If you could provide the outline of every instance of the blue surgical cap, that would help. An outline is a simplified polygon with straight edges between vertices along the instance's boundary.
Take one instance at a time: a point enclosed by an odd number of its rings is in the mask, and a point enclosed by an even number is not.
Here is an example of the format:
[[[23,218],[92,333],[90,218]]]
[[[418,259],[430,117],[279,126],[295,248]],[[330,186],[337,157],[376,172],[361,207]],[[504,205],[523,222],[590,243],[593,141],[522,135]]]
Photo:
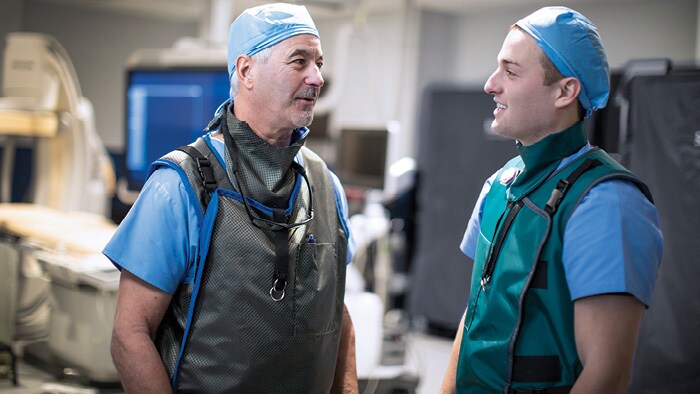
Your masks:
[[[228,65],[229,79],[233,75],[236,65],[236,60],[240,54],[251,56],[264,49],[271,47],[280,42],[293,36],[304,34],[311,34],[319,38],[319,34],[310,15],[304,6],[281,3],[274,3],[250,8],[246,10],[233,21],[230,30],[227,50],[228,54]]]
[[[533,37],[536,42],[564,77],[576,77],[581,83],[582,89],[578,99],[586,111],[586,118],[594,111],[606,106],[609,95],[609,78],[607,58],[600,37],[594,24],[580,13],[565,7],[556,6],[542,8],[514,24]]]

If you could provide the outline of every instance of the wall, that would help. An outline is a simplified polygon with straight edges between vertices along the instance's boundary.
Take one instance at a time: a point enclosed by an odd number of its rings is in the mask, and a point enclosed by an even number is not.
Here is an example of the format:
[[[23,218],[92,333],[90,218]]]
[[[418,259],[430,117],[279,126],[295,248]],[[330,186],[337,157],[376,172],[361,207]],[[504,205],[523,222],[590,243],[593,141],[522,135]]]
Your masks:
[[[338,98],[333,120],[336,127],[360,124],[380,125],[390,121],[397,121],[401,124],[400,137],[393,140],[394,158],[410,155],[413,145],[413,132],[411,128],[415,119],[415,98],[418,43],[420,30],[419,25],[419,14],[415,8],[404,8],[396,12],[379,11],[362,16],[316,18],[315,21],[321,35],[325,59],[324,76],[342,91]],[[342,30],[350,30],[349,38],[344,40]]]
[[[343,92],[335,115],[339,123],[354,122],[359,116],[367,121],[382,121],[396,118],[396,93],[399,87],[396,70],[400,69],[401,38],[402,20],[400,13],[370,14],[365,22],[355,23],[348,18],[335,18],[317,19],[316,24],[321,36],[325,59],[323,75],[340,86]],[[352,30],[347,40],[341,40],[340,28]],[[341,57],[348,61],[344,64],[337,64]],[[338,74],[341,69],[343,74],[342,79]]]
[[[631,58],[667,57],[676,62],[689,62],[695,57],[698,31],[698,0],[669,0],[665,1],[639,0],[632,4],[628,2],[595,3],[575,2],[571,7],[584,14],[598,26],[608,57],[610,68],[620,68]],[[458,55],[457,67],[453,70],[452,77],[461,81],[484,82],[496,66],[496,57],[510,25],[522,17],[533,11],[535,7],[509,7],[509,9],[464,16],[459,23],[457,51]],[[561,2],[543,2],[543,5],[559,3]]]
[[[417,73],[418,81],[414,94],[417,107],[413,121],[415,125],[413,129],[415,133],[413,140],[420,141],[420,133],[425,132],[419,128],[420,117],[424,112],[424,104],[422,100],[422,92],[435,81],[443,81],[448,78],[456,67],[457,58],[454,48],[454,40],[448,37],[457,37],[459,18],[453,15],[442,13],[425,11],[421,13],[420,36],[420,54],[417,60],[418,69]],[[409,152],[413,157],[419,149],[416,145]]]

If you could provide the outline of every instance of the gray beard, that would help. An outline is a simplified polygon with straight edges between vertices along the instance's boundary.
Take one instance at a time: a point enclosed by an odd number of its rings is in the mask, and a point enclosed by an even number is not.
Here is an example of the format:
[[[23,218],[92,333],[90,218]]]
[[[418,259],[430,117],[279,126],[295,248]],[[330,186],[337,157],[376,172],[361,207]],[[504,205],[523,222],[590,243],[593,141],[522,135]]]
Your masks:
[[[300,115],[296,116],[292,120],[293,123],[296,128],[304,127],[308,127],[312,123],[314,115],[312,110],[308,111],[306,111]]]

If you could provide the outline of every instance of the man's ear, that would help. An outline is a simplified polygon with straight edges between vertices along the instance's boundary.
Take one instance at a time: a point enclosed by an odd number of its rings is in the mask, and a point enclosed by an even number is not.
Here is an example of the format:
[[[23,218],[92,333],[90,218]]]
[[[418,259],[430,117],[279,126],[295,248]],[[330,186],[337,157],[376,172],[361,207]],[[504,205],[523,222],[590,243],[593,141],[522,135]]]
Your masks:
[[[579,80],[572,77],[567,77],[569,78],[564,78],[557,82],[559,87],[558,96],[555,102],[555,106],[558,108],[563,108],[568,106],[572,104],[576,104],[581,90],[581,84]]]
[[[237,76],[239,80],[239,88],[242,87],[248,89],[252,88],[253,78],[253,62],[251,57],[246,55],[240,55],[236,60],[236,70]]]

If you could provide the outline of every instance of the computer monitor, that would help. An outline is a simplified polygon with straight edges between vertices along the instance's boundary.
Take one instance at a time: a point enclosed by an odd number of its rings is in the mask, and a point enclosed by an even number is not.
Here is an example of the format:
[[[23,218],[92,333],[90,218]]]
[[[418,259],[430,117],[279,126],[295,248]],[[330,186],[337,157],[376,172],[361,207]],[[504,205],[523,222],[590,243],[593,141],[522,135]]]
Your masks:
[[[341,127],[340,133],[335,171],[343,185],[372,189],[383,189],[385,184],[385,176],[387,161],[387,151],[389,140],[389,129],[385,126],[366,126],[362,127]]]
[[[151,163],[175,148],[190,143],[200,136],[218,106],[229,97],[229,82],[226,67],[210,67],[148,68],[132,68],[127,71],[126,87],[125,120],[125,157],[127,188],[138,192],[144,184]]]

